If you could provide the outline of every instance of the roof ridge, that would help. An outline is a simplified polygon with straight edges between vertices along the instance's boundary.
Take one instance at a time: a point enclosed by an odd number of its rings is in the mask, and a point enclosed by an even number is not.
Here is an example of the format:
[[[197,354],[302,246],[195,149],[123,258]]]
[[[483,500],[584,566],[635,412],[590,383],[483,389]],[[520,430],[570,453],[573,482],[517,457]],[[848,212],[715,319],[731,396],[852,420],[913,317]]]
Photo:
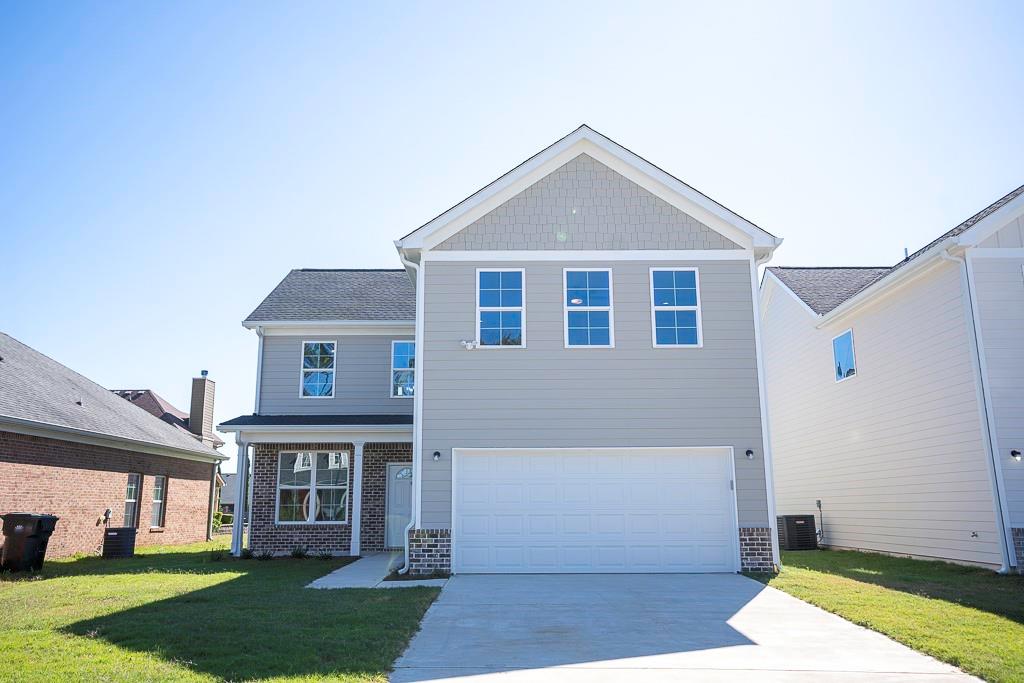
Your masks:
[[[882,266],[769,266],[769,269],[788,270],[788,269],[811,270],[829,270],[852,269],[890,269],[893,267],[888,265],[884,265]]]
[[[292,272],[385,272],[406,273],[405,269],[401,268],[299,268],[297,269],[292,269]]]

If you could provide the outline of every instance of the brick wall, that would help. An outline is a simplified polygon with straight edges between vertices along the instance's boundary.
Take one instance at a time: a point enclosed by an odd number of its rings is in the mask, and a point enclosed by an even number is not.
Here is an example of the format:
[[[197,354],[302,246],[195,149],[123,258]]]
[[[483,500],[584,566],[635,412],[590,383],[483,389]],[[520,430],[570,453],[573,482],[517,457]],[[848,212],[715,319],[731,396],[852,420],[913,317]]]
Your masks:
[[[773,571],[771,532],[769,527],[743,527],[739,529],[741,565],[742,571],[761,572],[768,572]]]
[[[360,547],[362,553],[385,550],[385,544],[387,465],[393,463],[412,463],[412,445],[408,443],[368,443],[364,445],[361,524],[360,533]]]
[[[249,548],[256,554],[268,552],[278,555],[286,555],[298,546],[304,546],[310,553],[327,552],[338,555],[349,555],[351,550],[352,491],[354,472],[354,446],[350,443],[305,443],[301,444],[255,444],[252,465],[253,488]],[[348,507],[347,518],[349,522],[342,524],[276,524],[276,507],[278,454],[283,451],[345,451],[350,454]]]
[[[451,569],[451,533],[449,529],[414,529],[410,532],[409,563],[410,567],[409,574],[420,575],[438,573],[449,573]]]
[[[1016,555],[1018,572],[1024,575],[1024,528],[1017,527],[1012,529],[1012,534]]]
[[[96,523],[107,507],[112,510],[111,526],[122,526],[124,522],[124,504],[128,473],[143,474],[142,490],[139,497],[139,529],[136,545],[189,543],[206,540],[209,509],[209,489],[214,465],[207,463],[0,431],[0,514],[11,512],[51,513],[60,517],[48,547],[47,557],[56,557],[95,552],[101,547],[103,526]],[[163,529],[150,529],[154,476],[168,477]]]

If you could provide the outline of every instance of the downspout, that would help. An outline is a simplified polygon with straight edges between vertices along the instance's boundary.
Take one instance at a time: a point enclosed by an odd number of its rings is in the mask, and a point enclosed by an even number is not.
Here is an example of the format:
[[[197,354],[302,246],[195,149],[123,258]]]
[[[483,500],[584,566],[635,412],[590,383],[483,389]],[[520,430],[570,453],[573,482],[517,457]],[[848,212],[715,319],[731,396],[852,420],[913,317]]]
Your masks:
[[[262,366],[264,346],[264,332],[262,326],[258,326],[255,330],[258,336],[258,349],[256,375],[255,394],[254,414],[259,414],[260,407],[261,389]]]
[[[415,342],[415,350],[416,384],[414,396],[413,452],[413,467],[414,479],[412,489],[412,512],[409,523],[405,529],[403,536],[404,563],[398,573],[402,575],[408,573],[410,566],[410,548],[409,537],[416,524],[419,514],[419,480],[421,476],[421,423],[423,374],[422,357],[423,353],[422,344],[423,289],[422,285],[420,265],[406,258],[403,249],[396,243],[400,259],[404,266],[411,269],[416,273],[415,284],[416,309]]]
[[[997,527],[1000,536],[1003,561],[998,573],[1005,574],[1010,573],[1009,556],[1010,551],[1007,544],[1003,497],[999,479],[1000,467],[997,451],[995,447],[992,412],[988,399],[988,389],[985,375],[982,371],[980,333],[975,292],[971,284],[971,278],[966,256],[956,257],[949,253],[950,247],[938,253],[941,259],[956,264],[960,267],[963,286],[967,294],[966,305],[970,313],[970,327],[973,344],[974,364],[979,384],[979,399],[983,412],[983,431],[990,462]]]

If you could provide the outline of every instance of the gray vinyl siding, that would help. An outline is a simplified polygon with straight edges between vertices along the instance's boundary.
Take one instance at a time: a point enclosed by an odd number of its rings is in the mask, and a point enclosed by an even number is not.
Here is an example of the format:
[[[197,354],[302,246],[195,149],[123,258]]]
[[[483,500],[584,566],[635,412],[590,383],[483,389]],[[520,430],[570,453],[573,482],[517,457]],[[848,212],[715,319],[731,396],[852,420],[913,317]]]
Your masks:
[[[750,267],[748,261],[674,262],[429,262],[424,267],[423,430],[422,526],[446,528],[451,524],[451,448],[706,446],[734,446],[736,453],[739,525],[765,526],[767,517],[756,356],[754,340]],[[527,349],[464,349],[459,341],[475,339],[475,272],[478,267],[525,268]],[[652,348],[649,268],[693,265],[700,269],[704,348]],[[562,268],[612,268],[615,349],[565,349],[563,335]],[[757,454],[751,461],[742,454],[749,448]],[[430,455],[436,450],[443,455],[437,463]]]
[[[1024,452],[1024,258],[975,258],[972,263],[989,390],[999,454],[1011,523],[1015,527],[1024,527],[1024,464],[1010,458],[1009,453],[1014,449]]]
[[[410,398],[390,398],[391,340],[412,340],[414,336],[354,335],[318,335],[314,337],[286,336],[264,336],[259,413],[267,415],[318,414],[412,414],[414,401]],[[303,341],[333,341],[337,343],[335,396],[331,398],[300,398],[301,350]]]
[[[437,250],[647,250],[739,249],[737,245],[694,218],[587,155],[581,154],[437,246]]]
[[[971,331],[960,265],[943,263],[892,293],[824,328],[788,293],[771,281],[762,327],[777,514],[817,514],[815,500],[822,500],[825,538],[828,545],[1000,566],[1001,551],[971,344]],[[836,383],[832,350],[832,337],[852,328],[858,375]]]

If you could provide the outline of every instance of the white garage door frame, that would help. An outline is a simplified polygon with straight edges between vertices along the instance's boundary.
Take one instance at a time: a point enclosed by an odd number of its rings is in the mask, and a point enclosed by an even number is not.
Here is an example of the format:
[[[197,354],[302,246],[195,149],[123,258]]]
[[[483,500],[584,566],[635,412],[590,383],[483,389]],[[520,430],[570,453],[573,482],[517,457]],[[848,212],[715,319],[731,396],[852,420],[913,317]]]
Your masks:
[[[534,454],[540,453],[585,452],[597,453],[622,451],[655,452],[704,451],[714,450],[721,451],[728,459],[732,502],[731,508],[731,543],[733,563],[733,572],[739,572],[741,568],[738,515],[738,501],[735,464],[735,450],[733,446],[691,446],[635,447],[623,446],[621,447],[531,447],[519,448],[511,447],[493,448],[477,447],[452,449],[451,478],[451,562],[452,574],[457,573],[459,545],[457,529],[458,467],[460,455],[476,455],[490,453],[505,453],[518,452]]]

